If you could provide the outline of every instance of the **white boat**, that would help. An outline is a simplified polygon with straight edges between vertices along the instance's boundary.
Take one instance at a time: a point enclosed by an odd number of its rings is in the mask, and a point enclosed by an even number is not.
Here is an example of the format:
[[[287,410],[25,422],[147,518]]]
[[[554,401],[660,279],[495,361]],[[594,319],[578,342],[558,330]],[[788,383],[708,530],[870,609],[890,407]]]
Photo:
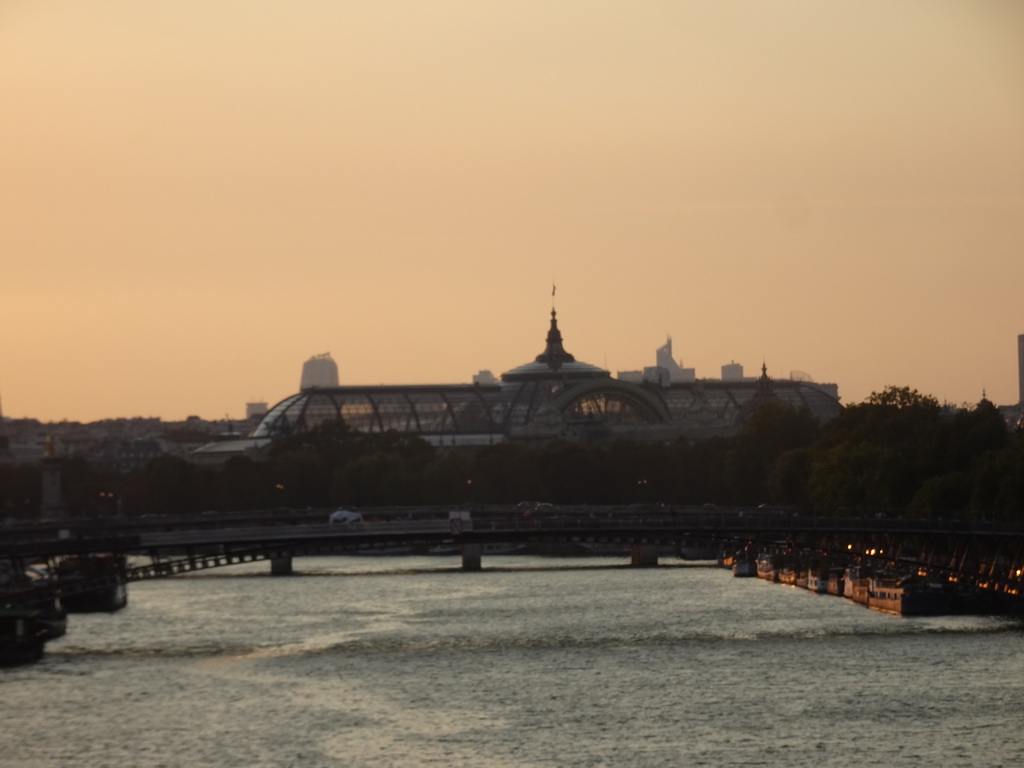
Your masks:
[[[854,585],[856,581],[866,578],[867,571],[862,566],[856,565],[850,565],[844,570],[843,579],[843,588],[844,586],[843,596],[847,598],[853,599],[854,595]]]
[[[866,566],[858,565],[850,565],[844,573],[844,596],[854,601],[865,605],[868,603],[869,583],[869,570]]]
[[[812,592],[824,594],[828,591],[829,580],[827,571],[821,572],[809,571],[807,581],[807,589]]]

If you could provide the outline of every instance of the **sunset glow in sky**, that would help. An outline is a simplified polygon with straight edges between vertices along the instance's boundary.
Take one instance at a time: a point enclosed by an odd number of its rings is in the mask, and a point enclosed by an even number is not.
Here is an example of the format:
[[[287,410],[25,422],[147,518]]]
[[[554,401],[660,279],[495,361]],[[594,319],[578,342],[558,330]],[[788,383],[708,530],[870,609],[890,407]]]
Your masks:
[[[248,400],[276,401],[296,391],[303,360],[329,350],[348,384],[468,382],[480,368],[500,374],[542,351],[553,283],[565,346],[577,359],[616,371],[654,364],[654,350],[671,334],[677,359],[709,378],[732,360],[781,378],[796,370],[837,385],[845,403],[890,385],[910,386],[948,402],[1017,402],[1016,338],[1024,329],[1024,9],[1021,0],[682,0],[518,2],[369,0],[5,0],[0,9],[0,395],[5,416],[84,420],[124,416],[239,416]]]

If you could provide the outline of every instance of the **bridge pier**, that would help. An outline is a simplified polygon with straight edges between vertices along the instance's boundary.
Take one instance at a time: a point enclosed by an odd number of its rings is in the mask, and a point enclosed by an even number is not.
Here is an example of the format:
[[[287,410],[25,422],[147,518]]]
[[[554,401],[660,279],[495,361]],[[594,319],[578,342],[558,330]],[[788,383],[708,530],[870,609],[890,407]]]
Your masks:
[[[462,566],[462,571],[480,571],[482,568],[482,544],[463,544],[461,548]]]
[[[293,574],[293,558],[289,554],[270,558],[272,576],[280,576]]]
[[[656,567],[658,563],[657,547],[655,545],[639,544],[633,544],[631,547],[631,566],[636,567]]]

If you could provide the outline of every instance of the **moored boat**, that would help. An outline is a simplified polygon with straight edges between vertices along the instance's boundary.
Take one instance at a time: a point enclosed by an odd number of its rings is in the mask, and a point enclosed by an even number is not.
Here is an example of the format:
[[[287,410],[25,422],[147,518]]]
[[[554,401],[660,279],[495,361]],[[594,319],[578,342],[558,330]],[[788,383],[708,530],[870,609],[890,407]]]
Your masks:
[[[735,577],[751,577],[757,575],[757,563],[752,560],[744,558],[735,558],[732,565],[732,572]]]
[[[125,576],[126,558],[120,555],[102,554],[68,557],[58,563],[56,572],[64,607],[70,613],[93,612],[112,612],[122,609],[127,603],[127,580]]]
[[[46,639],[46,630],[38,621],[40,613],[37,609],[17,607],[0,607],[0,666],[10,666],[35,662],[42,658]]]
[[[828,574],[828,578],[826,590],[828,594],[836,596],[844,596],[844,568],[830,568]]]
[[[868,607],[884,612],[907,616],[940,615],[946,611],[947,601],[941,586],[918,581],[909,576],[901,576],[894,574],[877,574],[869,579]]]
[[[829,576],[828,571],[819,569],[809,569],[807,579],[807,590],[813,592],[821,594],[828,592]]]
[[[807,589],[808,587],[809,574],[807,568],[798,566],[796,569],[796,578],[794,584],[800,588]]]
[[[756,577],[773,582],[777,580],[777,572],[775,566],[775,560],[773,555],[768,553],[763,553],[758,556],[756,563]]]
[[[783,566],[778,572],[777,579],[779,583],[792,586],[795,586],[798,578],[798,572],[796,568],[792,566]]]
[[[848,566],[844,574],[844,596],[856,602],[866,605],[868,601],[869,581],[869,570],[866,566],[860,565],[853,565]]]
[[[67,611],[64,607],[61,599],[56,593],[54,581],[48,569],[40,564],[26,568],[25,574],[38,598],[31,604],[40,611],[36,621],[44,630],[46,640],[56,639],[66,634],[67,616]]]

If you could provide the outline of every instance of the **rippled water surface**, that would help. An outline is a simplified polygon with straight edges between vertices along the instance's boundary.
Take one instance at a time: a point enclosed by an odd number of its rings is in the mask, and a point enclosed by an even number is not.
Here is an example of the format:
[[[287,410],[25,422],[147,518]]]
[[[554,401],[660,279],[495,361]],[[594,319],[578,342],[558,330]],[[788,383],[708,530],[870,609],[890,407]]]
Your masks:
[[[313,558],[295,561],[303,575],[271,579],[264,564],[130,586],[130,607],[114,615],[72,615],[67,636],[49,645],[42,664],[0,672],[4,735],[0,766],[779,766],[1010,766],[1024,759],[1019,714],[1024,697],[1024,635],[1017,624],[980,617],[895,618],[841,600],[731,575],[722,569],[677,564],[655,569],[613,568],[614,561],[508,557],[487,559],[483,573],[460,573],[454,560],[431,558]]]

